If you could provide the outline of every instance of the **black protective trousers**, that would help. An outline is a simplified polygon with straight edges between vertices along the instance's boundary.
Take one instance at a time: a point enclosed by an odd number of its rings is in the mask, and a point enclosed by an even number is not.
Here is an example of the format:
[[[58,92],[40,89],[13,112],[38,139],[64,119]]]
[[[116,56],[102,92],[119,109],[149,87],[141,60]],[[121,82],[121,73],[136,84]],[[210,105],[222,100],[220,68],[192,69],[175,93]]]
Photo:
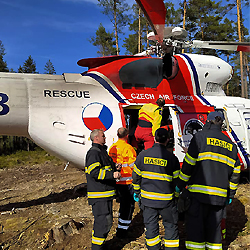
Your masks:
[[[112,214],[113,210],[112,211],[113,200],[107,200],[105,201],[99,201],[95,202],[92,206],[92,210],[94,217],[94,222],[92,238],[92,250],[103,250],[104,248],[104,243],[107,236],[112,226],[113,216]]]
[[[131,185],[125,185],[117,184],[116,187],[119,198],[120,204],[119,212],[118,227],[119,230],[127,230],[131,222],[135,205],[135,202],[133,198],[133,190]]]
[[[143,210],[143,215],[144,223],[146,230],[146,239],[147,249],[153,250],[157,250],[161,249],[161,242],[159,234],[159,216],[161,215],[163,225],[165,230],[165,234],[164,241],[165,249],[174,250],[179,249],[179,243],[178,224],[177,226],[178,220],[178,214],[177,209],[173,202],[171,202],[168,207],[162,208],[154,208],[141,205],[141,209]]]
[[[221,221],[223,216],[224,206],[219,206],[202,203],[199,202],[196,198],[192,197],[191,200],[191,204],[185,215],[186,233],[186,249],[211,249],[216,246],[216,249],[222,249]]]

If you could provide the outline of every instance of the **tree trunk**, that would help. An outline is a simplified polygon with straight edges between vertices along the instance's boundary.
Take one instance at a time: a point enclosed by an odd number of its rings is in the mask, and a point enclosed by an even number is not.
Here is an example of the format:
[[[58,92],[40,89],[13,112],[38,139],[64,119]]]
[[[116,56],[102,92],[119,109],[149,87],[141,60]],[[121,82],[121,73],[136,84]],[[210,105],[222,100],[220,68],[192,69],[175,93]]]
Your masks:
[[[229,82],[227,82],[226,87],[226,95],[229,96]],[[227,54],[227,61],[229,64],[229,54]]]
[[[243,52],[241,51],[239,52],[240,56],[240,63],[241,81],[241,96],[245,98],[247,97],[246,90],[244,75],[243,57]],[[243,42],[241,27],[242,22],[241,13],[241,0],[237,0],[237,18],[238,30],[239,42]]]
[[[184,4],[183,17],[183,29],[185,29],[186,16],[187,4],[186,0],[184,0]],[[184,53],[184,49],[182,49],[182,53]]]
[[[118,38],[118,34],[117,19],[117,7],[116,0],[114,0],[114,14],[115,28],[115,33],[116,45],[117,55],[119,55],[119,51]]]
[[[243,67],[244,71],[244,75],[245,89],[245,94],[247,99],[249,98],[248,95],[249,79],[250,81],[249,74],[250,76],[249,71],[248,60],[246,55],[247,54],[243,53],[243,61],[244,69]]]
[[[149,25],[147,24],[146,32],[148,38],[149,31]],[[147,48],[149,48],[149,40],[147,37]]]
[[[139,20],[138,35],[138,53],[142,52],[141,51],[141,9],[139,6]]]

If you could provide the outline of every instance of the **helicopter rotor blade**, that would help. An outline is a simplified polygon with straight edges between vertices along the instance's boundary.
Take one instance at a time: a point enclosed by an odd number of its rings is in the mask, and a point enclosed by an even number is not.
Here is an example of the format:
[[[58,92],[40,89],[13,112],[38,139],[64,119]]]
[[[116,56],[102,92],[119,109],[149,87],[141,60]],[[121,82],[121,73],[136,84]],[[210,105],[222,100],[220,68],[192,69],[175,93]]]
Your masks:
[[[136,1],[142,10],[144,14],[148,20],[155,34],[157,39],[160,43],[163,42],[164,33],[165,21],[166,13],[166,9],[163,1],[161,0],[136,0]]]
[[[134,58],[134,55],[122,55],[118,56],[117,55],[113,56],[107,56],[95,58],[88,58],[82,59],[77,62],[78,65],[84,67],[88,67],[89,69],[93,68],[98,67],[105,64],[110,63],[117,60],[130,58]],[[138,57],[142,56],[143,58],[143,55],[138,55]]]
[[[192,43],[192,47],[197,48],[204,48],[213,49],[226,50],[237,51],[250,52],[250,43],[246,42],[234,42],[216,41],[207,41],[193,40]]]

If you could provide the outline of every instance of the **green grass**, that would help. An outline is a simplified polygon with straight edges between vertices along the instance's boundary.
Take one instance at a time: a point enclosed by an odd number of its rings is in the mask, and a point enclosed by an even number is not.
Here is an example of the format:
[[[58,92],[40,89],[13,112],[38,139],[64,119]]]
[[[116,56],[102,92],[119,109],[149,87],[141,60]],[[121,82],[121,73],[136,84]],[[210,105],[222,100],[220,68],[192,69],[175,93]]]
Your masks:
[[[38,148],[34,151],[17,151],[16,153],[9,155],[4,155],[0,156],[0,169],[7,168],[13,168],[17,166],[30,165],[41,164],[46,162],[47,161],[53,162],[53,164],[61,164],[62,162],[61,160],[54,156],[49,155],[47,152],[40,148]]]

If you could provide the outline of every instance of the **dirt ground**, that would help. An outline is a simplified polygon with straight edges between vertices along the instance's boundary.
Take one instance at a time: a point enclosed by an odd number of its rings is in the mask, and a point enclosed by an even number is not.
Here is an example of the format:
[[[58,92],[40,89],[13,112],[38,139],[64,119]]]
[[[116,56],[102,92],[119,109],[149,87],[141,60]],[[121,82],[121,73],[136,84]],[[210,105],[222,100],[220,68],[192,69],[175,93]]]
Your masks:
[[[0,249],[7,249],[12,250],[21,249],[25,250],[36,249],[54,249],[58,250],[79,249],[91,249],[91,235],[93,219],[90,206],[88,205],[86,195],[86,180],[83,172],[73,167],[69,167],[64,171],[65,164],[54,165],[49,162],[43,164],[18,167],[11,169],[0,169],[0,176],[1,186],[0,191]],[[223,243],[223,249],[241,250],[250,249],[250,185],[245,178],[245,183],[240,184],[236,196],[233,201],[227,208],[227,235],[226,239]],[[122,240],[115,237],[115,229],[117,225],[119,204],[115,201],[114,204],[114,223],[106,243],[108,249],[112,250],[127,249],[146,249],[145,244],[144,226],[143,226],[141,213],[137,205],[135,210],[131,228],[129,232],[128,238]],[[184,249],[184,239],[185,235],[183,222],[179,221],[180,235],[180,249]],[[163,237],[164,231],[160,222],[160,232]]]

